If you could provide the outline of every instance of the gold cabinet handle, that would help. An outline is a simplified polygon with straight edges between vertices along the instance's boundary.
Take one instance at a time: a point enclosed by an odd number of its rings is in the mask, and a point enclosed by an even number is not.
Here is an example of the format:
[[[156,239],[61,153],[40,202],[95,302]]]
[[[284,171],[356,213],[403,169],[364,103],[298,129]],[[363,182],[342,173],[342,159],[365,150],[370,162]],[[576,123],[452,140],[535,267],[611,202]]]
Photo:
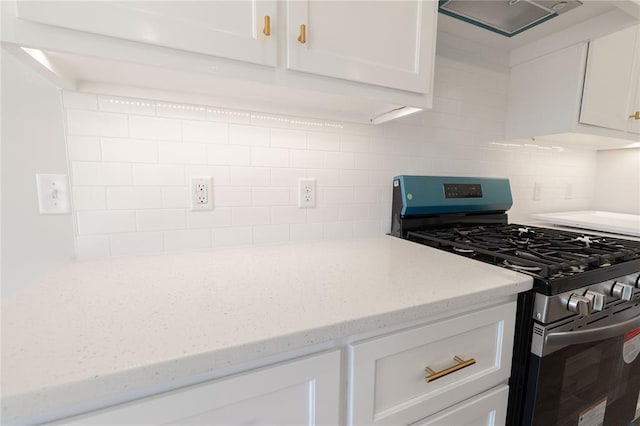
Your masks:
[[[297,39],[300,43],[305,44],[306,42],[306,26],[305,24],[301,24],[300,27],[300,31],[299,36]]]
[[[269,15],[265,15],[264,18],[264,27],[263,32],[265,36],[269,36],[271,35],[270,24],[270,17]]]
[[[635,114],[631,115],[629,115],[629,118],[634,118],[636,120],[640,120],[640,111],[636,111]]]
[[[426,382],[430,382],[447,375],[467,367],[476,363],[475,359],[471,358],[467,360],[464,360],[458,356],[454,356],[454,361],[456,361],[456,365],[437,372],[433,370],[429,367],[425,367],[425,371],[430,374],[425,378]]]

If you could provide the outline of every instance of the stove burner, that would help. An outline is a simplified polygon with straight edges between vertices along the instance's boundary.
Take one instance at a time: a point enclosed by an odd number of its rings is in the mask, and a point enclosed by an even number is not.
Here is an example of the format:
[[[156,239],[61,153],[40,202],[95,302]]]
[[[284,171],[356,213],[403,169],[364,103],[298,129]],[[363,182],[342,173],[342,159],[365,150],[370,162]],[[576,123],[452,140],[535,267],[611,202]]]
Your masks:
[[[480,226],[468,225],[457,225],[447,228],[426,229],[417,231],[410,231],[407,235],[408,239],[490,263],[532,275],[535,279],[548,281],[565,280],[573,280],[575,276],[628,262],[640,263],[640,242],[612,238],[559,230],[511,224],[485,224]]]
[[[542,271],[542,268],[540,267],[533,266],[529,266],[513,263],[506,259],[502,262],[503,265],[508,267],[509,268],[520,271],[533,272],[537,272],[535,273]]]

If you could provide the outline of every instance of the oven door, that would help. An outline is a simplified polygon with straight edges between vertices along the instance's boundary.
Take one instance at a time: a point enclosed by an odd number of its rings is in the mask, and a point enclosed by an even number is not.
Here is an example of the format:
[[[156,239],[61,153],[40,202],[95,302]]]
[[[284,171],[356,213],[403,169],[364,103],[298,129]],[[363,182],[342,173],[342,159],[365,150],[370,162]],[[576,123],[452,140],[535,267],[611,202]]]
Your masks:
[[[589,426],[608,425],[615,426],[640,425],[640,327],[640,318],[637,305],[624,314],[605,325],[599,323],[576,330],[554,331],[544,330],[544,349],[541,356],[531,353],[524,412],[524,425]]]

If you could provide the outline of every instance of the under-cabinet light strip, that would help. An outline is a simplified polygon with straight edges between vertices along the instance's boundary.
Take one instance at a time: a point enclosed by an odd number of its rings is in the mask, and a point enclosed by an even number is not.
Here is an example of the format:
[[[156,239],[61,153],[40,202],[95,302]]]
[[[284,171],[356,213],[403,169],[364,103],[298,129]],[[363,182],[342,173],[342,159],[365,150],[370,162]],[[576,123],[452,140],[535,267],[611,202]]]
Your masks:
[[[335,129],[343,129],[344,125],[338,123],[307,120],[282,116],[267,115],[262,113],[253,113],[244,111],[232,110],[221,108],[214,108],[195,106],[182,104],[162,103],[159,102],[155,103],[140,101],[125,100],[112,98],[106,98],[105,102],[114,104],[129,105],[133,106],[167,108],[191,111],[205,111],[214,114],[248,118],[260,120],[267,120],[280,123],[318,127],[323,127]]]

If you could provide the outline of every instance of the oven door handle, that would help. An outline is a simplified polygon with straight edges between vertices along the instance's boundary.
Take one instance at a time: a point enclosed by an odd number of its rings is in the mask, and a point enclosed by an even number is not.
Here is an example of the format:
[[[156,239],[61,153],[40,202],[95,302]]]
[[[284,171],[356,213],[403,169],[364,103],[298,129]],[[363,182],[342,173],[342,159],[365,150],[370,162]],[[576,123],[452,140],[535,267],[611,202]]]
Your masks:
[[[563,332],[553,332],[548,334],[545,339],[545,345],[554,345],[565,346],[573,344],[579,344],[602,340],[609,338],[623,335],[636,328],[640,327],[640,315],[625,321],[615,324],[593,329]]]

